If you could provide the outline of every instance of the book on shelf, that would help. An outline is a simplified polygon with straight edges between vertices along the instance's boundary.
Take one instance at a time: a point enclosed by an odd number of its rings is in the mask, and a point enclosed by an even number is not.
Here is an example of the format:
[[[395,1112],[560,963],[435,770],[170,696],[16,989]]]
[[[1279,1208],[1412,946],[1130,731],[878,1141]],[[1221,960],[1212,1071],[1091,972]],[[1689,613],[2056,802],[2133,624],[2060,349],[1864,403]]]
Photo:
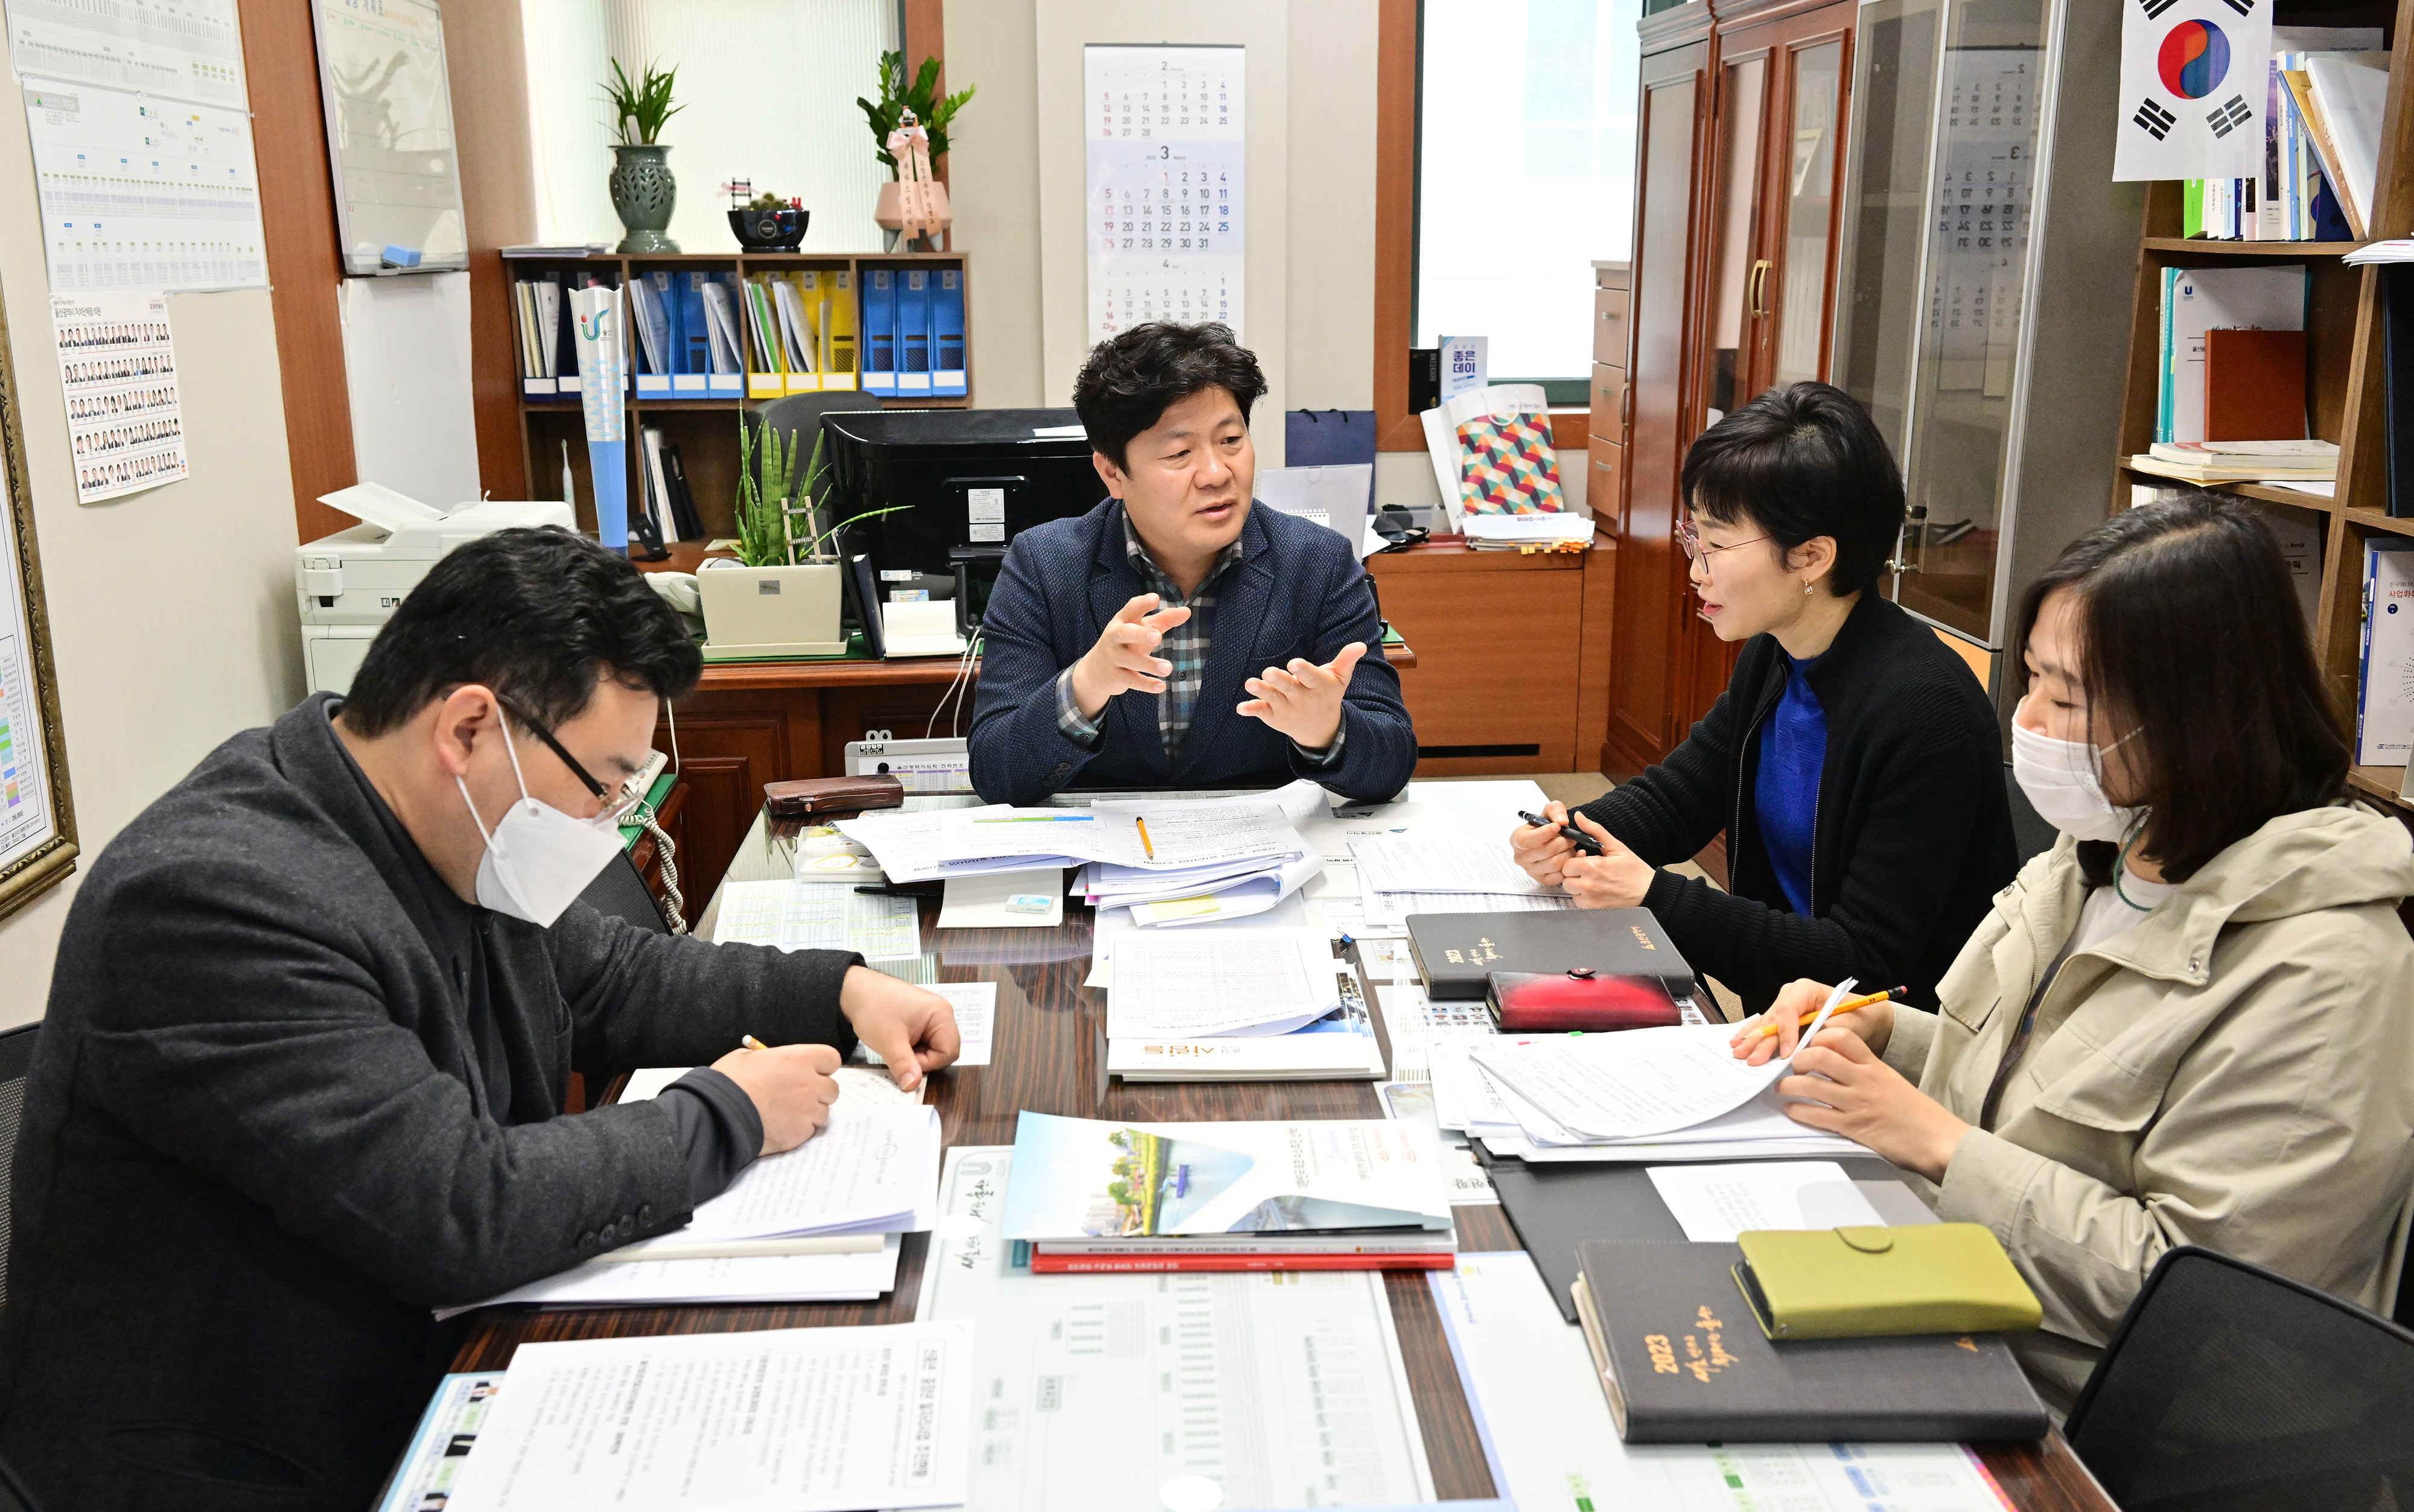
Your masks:
[[[822,348],[820,365],[823,389],[852,391],[865,386],[860,382],[858,343],[859,328],[857,276],[852,270],[838,270],[826,274],[821,284],[820,319]]]
[[[2204,440],[2205,334],[2214,328],[2302,332],[2311,284],[2307,266],[2299,263],[2273,267],[2163,268],[2162,276],[2157,425],[2153,439],[2162,443]]]
[[[2383,444],[2386,467],[2386,511],[2392,516],[2414,514],[2414,266],[2384,266],[2379,273],[2382,328]],[[2414,243],[2404,249],[2414,258]]]
[[[2204,484],[2218,482],[2325,481],[2335,479],[2337,452],[2334,444],[2322,441],[2274,441],[2259,442],[2156,443],[2151,452],[2131,456],[2126,465],[2134,471]]]
[[[2217,328],[2206,332],[2204,426],[2207,444],[2216,447],[2232,441],[2299,439],[2306,437],[2307,339],[2304,332]]]
[[[1028,1245],[1033,1270],[1137,1270],[1448,1267],[1456,1255],[1455,1231],[1436,1134],[1423,1123],[1385,1119],[1330,1119],[1311,1121],[1131,1122],[1059,1117],[1025,1111],[1020,1115],[1001,1233],[1006,1240]]]
[[[2414,538],[2384,536],[2365,540],[2362,600],[2362,618],[2358,680],[2356,763],[2360,765],[2405,766],[2414,747]]]

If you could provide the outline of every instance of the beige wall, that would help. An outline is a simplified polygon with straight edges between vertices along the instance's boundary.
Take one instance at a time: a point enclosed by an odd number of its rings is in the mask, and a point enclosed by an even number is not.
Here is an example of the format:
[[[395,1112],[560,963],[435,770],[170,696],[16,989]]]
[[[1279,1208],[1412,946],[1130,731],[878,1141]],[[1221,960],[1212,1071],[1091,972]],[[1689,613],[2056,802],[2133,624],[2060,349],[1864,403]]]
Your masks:
[[[116,832],[229,734],[264,722],[301,695],[299,652],[291,575],[295,527],[273,322],[266,290],[174,295],[170,301],[191,474],[189,480],[99,505],[75,503],[63,395],[51,340],[46,276],[22,96],[13,82],[0,85],[0,287],[24,439],[82,849],[77,876],[0,926],[0,1027],[40,1016],[72,888]]]

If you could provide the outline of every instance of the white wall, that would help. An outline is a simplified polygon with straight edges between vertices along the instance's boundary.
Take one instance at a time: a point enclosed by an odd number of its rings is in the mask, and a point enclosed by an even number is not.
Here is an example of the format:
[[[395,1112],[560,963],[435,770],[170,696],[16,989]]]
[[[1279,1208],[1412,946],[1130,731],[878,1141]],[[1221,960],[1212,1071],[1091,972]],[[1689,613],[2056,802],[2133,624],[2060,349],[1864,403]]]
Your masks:
[[[0,281],[55,659],[82,854],[75,877],[0,925],[0,1027],[40,1016],[69,897],[93,858],[125,824],[231,734],[266,722],[302,694],[291,576],[295,524],[270,295],[262,290],[170,296],[191,476],[186,481],[89,508],[75,503],[64,406],[49,324],[47,282],[22,91],[0,81]]]

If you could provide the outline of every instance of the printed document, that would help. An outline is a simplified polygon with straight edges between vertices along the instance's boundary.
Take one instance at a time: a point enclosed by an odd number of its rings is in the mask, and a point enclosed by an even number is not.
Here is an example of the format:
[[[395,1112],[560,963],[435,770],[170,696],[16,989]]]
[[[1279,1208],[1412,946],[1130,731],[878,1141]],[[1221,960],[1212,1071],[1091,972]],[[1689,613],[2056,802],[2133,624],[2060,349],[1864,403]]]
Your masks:
[[[1283,859],[1304,852],[1305,845],[1285,812],[1270,798],[1095,804],[1081,812],[1054,808],[1012,809],[1001,814],[978,808],[941,812],[941,857],[951,867],[962,861],[1065,856],[1152,870],[1180,868],[1224,861]]]
[[[827,1124],[801,1147],[754,1161],[723,1193],[698,1206],[683,1237],[733,1238],[853,1232],[900,1232],[925,1227],[939,1164],[941,1135],[936,1109],[919,1105],[833,1108]]]
[[[997,984],[992,981],[967,983],[921,983],[916,984],[950,1001],[961,1042],[961,1053],[950,1068],[970,1068],[990,1065],[992,1045]],[[872,1066],[886,1066],[885,1060],[868,1046],[859,1043],[856,1053]]]
[[[643,1507],[651,1512],[834,1512],[865,1507],[913,1508],[962,1503],[967,1486],[973,1327],[960,1321],[585,1340],[523,1344],[459,1475],[448,1512],[590,1512],[599,1507]]]
[[[807,949],[853,950],[872,960],[895,960],[918,956],[920,938],[916,900],[911,897],[857,893],[851,886],[774,880],[724,883],[714,932],[715,941],[766,944],[790,951]]]
[[[1524,1508],[1648,1508],[1655,1512],[2002,1512],[2009,1504],[1973,1451],[1955,1444],[1730,1444],[1720,1445],[1628,1445],[1618,1438],[1581,1329],[1563,1321],[1529,1256],[1520,1253],[1461,1254],[1454,1270],[1431,1272],[1429,1279],[1499,1495]]]
[[[1115,937],[1112,985],[1109,989],[1107,1033],[1110,1039],[1148,1036],[1177,1039],[1288,1032],[1323,1016],[1339,1004],[1330,942],[1321,931],[1264,929],[1240,936],[1185,931],[1134,930]]]
[[[975,1424],[965,1504],[983,1512],[1121,1512],[1175,1505],[1235,1508],[1424,1504],[1433,1498],[1432,1482],[1382,1277],[1374,1271],[1030,1275],[1000,1231],[1013,1151],[993,1146],[951,1149],[916,1315],[927,1320],[973,1319]],[[1169,1502],[1164,1491],[1195,1489],[1200,1479],[1214,1484],[1214,1501]]]
[[[873,1239],[868,1251],[785,1255],[720,1255],[700,1257],[617,1260],[612,1253],[476,1305],[531,1303],[551,1307],[708,1305],[753,1302],[874,1300],[894,1288],[901,1250],[901,1237],[893,1234]],[[440,1319],[464,1309],[439,1312]]]
[[[1487,893],[1513,896],[1565,896],[1561,890],[1540,883],[1516,865],[1504,834],[1486,831],[1436,828],[1353,840],[1350,848],[1365,884],[1378,892]]]
[[[1829,1228],[1858,1225],[1885,1226],[1885,1221],[1840,1166],[1832,1162],[1809,1161],[1648,1167],[1647,1173],[1664,1204],[1694,1242],[1731,1242],[1743,1231]]]
[[[1738,1107],[1788,1074],[1791,1063],[1778,1060],[1753,1068],[1736,1059],[1729,1047],[1735,1029],[1723,1023],[1627,1030],[1614,1034],[1520,1043],[1509,1041],[1479,1045],[1470,1052],[1479,1065],[1581,1139],[1633,1137],[1682,1130]]]

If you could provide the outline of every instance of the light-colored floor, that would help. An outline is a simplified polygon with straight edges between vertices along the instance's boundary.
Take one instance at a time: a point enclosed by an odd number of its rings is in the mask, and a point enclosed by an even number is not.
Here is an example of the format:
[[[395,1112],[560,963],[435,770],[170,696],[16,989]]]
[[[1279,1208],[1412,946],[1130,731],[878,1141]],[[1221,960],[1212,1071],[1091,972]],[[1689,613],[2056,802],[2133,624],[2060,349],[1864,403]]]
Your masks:
[[[1527,774],[1550,799],[1573,808],[1591,801],[1610,791],[1616,785],[1602,773]],[[1740,1000],[1714,978],[1706,977],[1725,1017],[1732,1022],[1745,1016]],[[1718,885],[1697,864],[1690,860],[1673,865],[1666,869]],[[1430,780],[1498,780],[1501,778],[1442,778]]]

